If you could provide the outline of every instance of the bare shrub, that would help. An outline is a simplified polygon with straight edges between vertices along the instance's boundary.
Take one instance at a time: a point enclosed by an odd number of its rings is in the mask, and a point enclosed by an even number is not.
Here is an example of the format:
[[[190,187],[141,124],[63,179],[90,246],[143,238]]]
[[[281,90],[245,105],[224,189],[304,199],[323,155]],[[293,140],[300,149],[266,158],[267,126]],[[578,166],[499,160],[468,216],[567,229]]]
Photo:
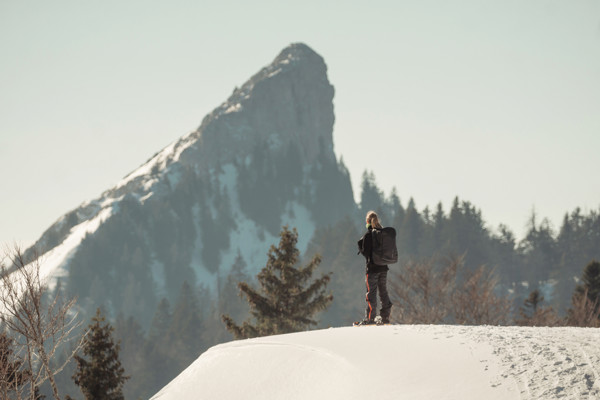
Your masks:
[[[568,311],[566,319],[566,326],[585,327],[600,327],[600,307],[598,307],[597,301],[591,301],[588,295],[588,289],[585,289],[582,293],[575,292],[572,299],[572,306]]]
[[[9,394],[14,393],[20,394],[19,388],[30,379],[26,371],[22,370],[23,361],[18,355],[14,354],[15,349],[13,340],[3,331],[0,334],[0,399],[9,399]]]
[[[436,269],[434,259],[424,262],[411,261],[401,267],[400,272],[394,272],[390,280],[390,293],[392,301],[395,305],[393,320],[400,323],[413,324],[438,324],[446,321],[451,313],[451,308],[448,300],[451,298],[451,293],[455,290],[456,282],[456,276],[460,260],[458,259],[449,260],[444,267]]]
[[[529,297],[524,302],[524,308],[523,306],[519,308],[519,317],[515,318],[515,323],[520,326],[560,326],[564,324],[562,320],[551,306],[543,307],[541,305],[544,301],[544,297],[537,288],[530,293]]]
[[[551,307],[542,307],[537,310],[529,317],[523,317],[523,314],[515,320],[515,323],[520,326],[549,327],[553,327],[560,326],[564,325],[564,321],[558,315],[555,310]]]
[[[19,248],[15,246],[14,250],[6,255],[9,266],[2,263],[0,271],[0,320],[5,328],[7,335],[14,341],[16,352],[23,359],[19,369],[28,375],[28,382],[16,388],[17,398],[21,400],[28,389],[27,397],[34,400],[38,387],[48,380],[51,387],[53,396],[56,400],[60,399],[55,377],[66,365],[79,348],[78,344],[61,366],[54,368],[50,365],[60,346],[72,339],[74,331],[78,326],[75,314],[70,311],[75,303],[75,299],[65,300],[58,294],[51,296],[40,275],[41,264],[38,257],[26,264],[23,254]]]
[[[494,274],[494,270],[488,270],[485,266],[481,266],[473,271],[464,271],[464,277],[453,294],[451,300],[455,322],[459,324],[480,325],[484,324],[489,325],[504,325],[509,322],[510,308],[510,301],[505,297],[496,294],[496,288],[498,281]]]
[[[474,271],[465,270],[463,257],[452,257],[439,262],[434,259],[418,262],[411,261],[401,267],[399,272],[393,273],[390,282],[390,293],[395,306],[393,320],[398,323],[415,324],[432,324],[447,323],[470,324],[504,324],[508,322],[510,310],[510,300],[495,293],[497,281],[493,273],[483,266]]]

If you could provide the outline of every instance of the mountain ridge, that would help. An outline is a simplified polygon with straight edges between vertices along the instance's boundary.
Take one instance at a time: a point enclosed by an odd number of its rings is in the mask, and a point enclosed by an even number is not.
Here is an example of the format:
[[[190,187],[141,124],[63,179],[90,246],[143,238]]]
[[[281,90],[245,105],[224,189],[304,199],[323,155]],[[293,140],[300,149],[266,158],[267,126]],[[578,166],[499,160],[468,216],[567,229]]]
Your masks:
[[[68,291],[82,299],[83,307],[92,313],[99,304],[104,304],[111,315],[121,314],[141,316],[142,325],[147,326],[160,297],[175,298],[183,282],[199,283],[215,290],[221,275],[225,277],[239,254],[253,274],[265,264],[267,248],[276,241],[280,227],[286,224],[299,228],[299,251],[304,252],[316,228],[355,211],[349,172],[337,160],[333,149],[334,89],[327,78],[327,67],[322,57],[304,44],[294,43],[282,50],[270,64],[260,70],[203,119],[199,127],[167,146],[98,197],[65,214],[47,230],[26,255],[33,258],[34,248],[43,256],[43,276],[53,281],[64,278]]]
[[[143,201],[161,190],[160,185],[165,185],[164,176],[180,174],[182,169],[191,165],[197,173],[205,174],[215,164],[225,163],[247,154],[254,143],[263,139],[273,147],[297,144],[303,164],[312,164],[324,148],[328,159],[335,162],[332,134],[334,118],[332,102],[334,91],[326,76],[327,68],[322,57],[303,43],[294,43],[282,50],[273,62],[256,73],[240,88],[236,88],[229,98],[204,117],[199,127],[194,131],[181,137],[158,152],[139,167],[128,174],[113,187],[106,190],[98,198],[86,201],[60,218],[45,231],[33,247],[42,255],[62,241],[73,227],[96,216],[103,208],[118,203],[126,194],[133,194]],[[301,126],[307,123],[302,115],[302,107],[296,99],[298,95],[310,95],[312,88],[297,84],[304,79],[324,88],[325,98],[300,99],[306,102],[305,108],[314,103],[323,110],[324,117],[315,119],[308,127]],[[243,109],[250,109],[251,117],[244,117]],[[295,119],[300,129],[294,131],[294,124],[288,122]],[[287,107],[287,116],[281,116],[283,107]],[[238,131],[231,130],[232,125],[240,127]],[[255,116],[257,111],[268,119]],[[286,91],[278,91],[283,83]]]

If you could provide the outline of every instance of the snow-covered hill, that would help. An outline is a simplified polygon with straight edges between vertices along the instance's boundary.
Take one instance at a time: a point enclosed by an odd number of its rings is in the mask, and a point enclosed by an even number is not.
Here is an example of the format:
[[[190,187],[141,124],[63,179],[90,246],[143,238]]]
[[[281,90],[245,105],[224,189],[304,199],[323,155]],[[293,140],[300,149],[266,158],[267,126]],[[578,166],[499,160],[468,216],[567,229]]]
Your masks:
[[[220,399],[258,399],[262,400],[297,399],[323,400],[342,399],[414,400],[427,399],[485,400],[536,399],[600,399],[600,329],[582,328],[535,328],[525,327],[392,325],[383,327],[339,328],[235,341],[210,348],[167,386],[154,396],[151,400]]]

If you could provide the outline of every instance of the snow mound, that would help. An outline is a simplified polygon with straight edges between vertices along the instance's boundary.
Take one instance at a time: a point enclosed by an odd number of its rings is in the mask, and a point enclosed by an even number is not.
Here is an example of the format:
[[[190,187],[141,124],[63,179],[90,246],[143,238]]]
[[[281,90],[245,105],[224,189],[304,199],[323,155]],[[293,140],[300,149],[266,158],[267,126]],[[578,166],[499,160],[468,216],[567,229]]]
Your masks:
[[[152,400],[191,399],[312,399],[426,399],[545,399],[562,398],[595,399],[600,397],[600,347],[600,329],[551,328],[436,326],[393,325],[380,327],[339,328],[235,341],[212,347],[169,384],[154,396]]]

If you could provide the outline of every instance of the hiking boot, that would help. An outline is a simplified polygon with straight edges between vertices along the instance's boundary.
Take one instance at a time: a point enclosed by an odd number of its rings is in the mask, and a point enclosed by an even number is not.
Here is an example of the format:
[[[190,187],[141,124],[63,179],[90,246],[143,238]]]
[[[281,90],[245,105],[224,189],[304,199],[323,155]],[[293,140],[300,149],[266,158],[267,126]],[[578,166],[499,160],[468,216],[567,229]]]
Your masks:
[[[363,326],[376,325],[376,323],[374,320],[370,319],[365,319],[363,320],[358,322],[354,322],[353,325],[354,326]]]

